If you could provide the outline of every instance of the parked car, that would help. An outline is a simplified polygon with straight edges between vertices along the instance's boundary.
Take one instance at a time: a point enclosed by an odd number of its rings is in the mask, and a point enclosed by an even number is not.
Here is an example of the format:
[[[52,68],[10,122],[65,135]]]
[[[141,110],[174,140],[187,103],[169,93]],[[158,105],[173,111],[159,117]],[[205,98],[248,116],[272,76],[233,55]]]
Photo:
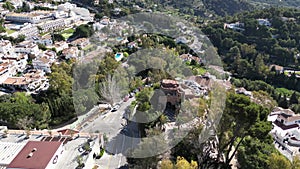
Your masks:
[[[127,102],[129,100],[129,96],[125,96],[123,100],[125,102]]]
[[[134,93],[130,93],[129,96],[129,98],[132,98],[134,95]]]
[[[113,112],[117,111],[120,107],[120,105],[115,105],[111,110],[111,112]]]

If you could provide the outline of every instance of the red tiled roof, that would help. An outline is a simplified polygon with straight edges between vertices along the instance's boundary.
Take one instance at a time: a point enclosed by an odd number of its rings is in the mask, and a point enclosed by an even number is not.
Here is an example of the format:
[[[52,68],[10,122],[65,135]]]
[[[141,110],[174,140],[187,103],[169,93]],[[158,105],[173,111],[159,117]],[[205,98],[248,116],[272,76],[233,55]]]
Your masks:
[[[7,167],[8,168],[16,168],[37,169],[42,169],[46,168],[48,164],[56,152],[59,147],[61,146],[62,142],[55,142],[35,141],[29,141],[19,153]],[[31,153],[32,153],[32,157],[27,156]],[[33,151],[35,147],[36,151]]]
[[[66,129],[62,129],[64,130],[60,130],[56,132],[63,134],[61,135],[71,135],[72,131],[74,135],[75,134],[79,133],[80,132],[76,130]]]

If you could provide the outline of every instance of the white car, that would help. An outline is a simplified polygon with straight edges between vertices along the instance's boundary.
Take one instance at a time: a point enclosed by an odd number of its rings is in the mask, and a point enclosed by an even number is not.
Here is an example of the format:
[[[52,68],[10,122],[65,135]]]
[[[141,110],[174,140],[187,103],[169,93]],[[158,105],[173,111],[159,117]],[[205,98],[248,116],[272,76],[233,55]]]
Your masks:
[[[117,111],[120,107],[120,105],[115,105],[111,110],[111,112],[113,112]]]

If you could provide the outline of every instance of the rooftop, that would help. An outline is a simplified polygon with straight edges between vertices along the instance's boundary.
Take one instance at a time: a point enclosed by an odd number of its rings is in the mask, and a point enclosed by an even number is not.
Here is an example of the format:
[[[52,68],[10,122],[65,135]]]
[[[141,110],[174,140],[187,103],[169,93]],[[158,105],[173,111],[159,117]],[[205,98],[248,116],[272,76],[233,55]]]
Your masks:
[[[65,129],[61,130],[57,131],[57,132],[62,134],[63,135],[68,135],[75,134],[79,133],[79,131],[70,129]]]
[[[29,83],[25,77],[10,77],[6,79],[3,83],[3,84],[12,85],[24,85]]]
[[[164,89],[173,90],[177,90],[179,86],[178,82],[174,80],[168,79],[163,79],[161,82],[161,87]]]
[[[29,141],[20,152],[7,167],[8,168],[24,168],[37,169],[46,168],[46,167],[56,152],[59,147],[60,147],[62,143],[60,142],[55,142],[35,141]]]
[[[4,142],[0,142],[0,165],[7,165],[11,163],[11,162],[17,155],[25,145],[24,143],[18,143]]]

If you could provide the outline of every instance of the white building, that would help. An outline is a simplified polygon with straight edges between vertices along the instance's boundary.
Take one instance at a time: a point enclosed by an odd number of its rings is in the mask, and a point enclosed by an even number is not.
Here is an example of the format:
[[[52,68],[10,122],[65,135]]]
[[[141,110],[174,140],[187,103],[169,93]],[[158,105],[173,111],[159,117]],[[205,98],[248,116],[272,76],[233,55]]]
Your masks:
[[[47,73],[51,73],[51,60],[48,59],[43,57],[44,58],[37,58],[32,61],[32,66],[33,64],[34,69],[42,70]]]
[[[77,47],[72,47],[65,49],[62,51],[62,55],[67,59],[73,58],[77,58],[79,55],[79,51]]]
[[[76,7],[76,4],[72,4],[68,2],[66,2],[66,3],[58,5],[57,10],[60,11],[68,11]]]
[[[3,61],[6,62],[15,62],[15,67],[17,72],[23,72],[25,70],[27,63],[28,55],[26,54],[15,54],[13,55],[4,55],[2,58]]]
[[[46,32],[58,29],[64,28],[66,26],[65,23],[64,19],[54,19],[56,20],[47,21],[39,24],[37,25],[41,28],[41,32]]]
[[[44,57],[50,60],[52,63],[56,61],[55,60],[57,57],[56,52],[55,52],[51,50],[47,50],[43,52],[42,57]]]
[[[19,34],[20,35],[25,35],[27,37],[37,36],[39,33],[37,26],[36,26],[33,24],[29,23],[25,23],[21,29],[20,27]]]
[[[264,26],[270,27],[271,26],[271,22],[267,19],[257,19],[259,25],[266,25]]]
[[[16,66],[16,62],[5,62],[1,61],[0,64],[0,84],[4,81],[10,76],[12,76],[16,74],[17,70]]]
[[[0,142],[0,168],[3,167],[7,167],[11,162],[17,155],[22,149],[25,145],[25,143],[20,143],[4,142]]]
[[[14,54],[14,48],[12,46],[11,42],[8,40],[1,40],[0,43],[0,52],[6,55]]]
[[[52,46],[53,44],[52,38],[51,35],[47,34],[49,35],[42,36],[44,37],[37,38],[34,40],[37,44],[38,43],[42,44],[46,46]]]
[[[90,44],[89,39],[85,38],[81,38],[77,39],[71,42],[71,45],[76,46],[82,48],[83,48]]]
[[[57,51],[61,51],[68,48],[68,44],[64,41],[59,41],[61,42],[55,42],[53,47],[55,47]]]
[[[63,143],[58,141],[29,141],[7,167],[7,169],[32,168],[30,169],[51,169],[55,168],[58,161],[61,157],[64,150]]]
[[[23,23],[39,23],[41,20],[40,15],[35,14],[31,13],[8,13],[5,18],[5,20],[14,22]]]
[[[15,52],[19,53],[23,53],[37,55],[41,52],[40,51],[37,44],[34,43],[30,41],[25,41],[23,42],[22,42],[16,45],[15,48]]]

